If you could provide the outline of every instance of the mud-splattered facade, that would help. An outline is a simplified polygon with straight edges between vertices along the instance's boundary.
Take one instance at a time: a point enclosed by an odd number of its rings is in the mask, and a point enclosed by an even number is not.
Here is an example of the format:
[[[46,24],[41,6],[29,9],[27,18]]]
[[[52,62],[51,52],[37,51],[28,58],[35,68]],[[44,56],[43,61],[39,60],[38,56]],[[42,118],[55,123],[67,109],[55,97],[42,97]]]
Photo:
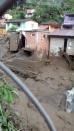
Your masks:
[[[25,39],[26,37],[25,41],[26,39],[25,44],[25,48],[29,48],[35,51],[36,51],[37,56],[41,58],[46,57],[48,56],[49,48],[49,43],[47,35],[48,32],[43,31],[39,31],[38,30],[34,31],[29,31],[25,33]]]

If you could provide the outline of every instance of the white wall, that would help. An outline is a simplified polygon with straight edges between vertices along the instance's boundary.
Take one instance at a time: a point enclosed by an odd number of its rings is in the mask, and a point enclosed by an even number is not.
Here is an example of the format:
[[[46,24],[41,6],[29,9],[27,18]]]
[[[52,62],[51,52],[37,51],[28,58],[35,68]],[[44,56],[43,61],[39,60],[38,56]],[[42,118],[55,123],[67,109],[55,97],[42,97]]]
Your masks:
[[[62,50],[64,46],[64,38],[50,38],[50,55],[52,55],[52,54],[56,56],[59,56],[60,47]]]
[[[28,31],[30,30],[34,30],[38,29],[38,23],[33,21],[28,21],[26,22],[25,23],[25,30]]]
[[[66,51],[68,55],[74,55],[74,39],[68,39],[67,46],[67,50]]]

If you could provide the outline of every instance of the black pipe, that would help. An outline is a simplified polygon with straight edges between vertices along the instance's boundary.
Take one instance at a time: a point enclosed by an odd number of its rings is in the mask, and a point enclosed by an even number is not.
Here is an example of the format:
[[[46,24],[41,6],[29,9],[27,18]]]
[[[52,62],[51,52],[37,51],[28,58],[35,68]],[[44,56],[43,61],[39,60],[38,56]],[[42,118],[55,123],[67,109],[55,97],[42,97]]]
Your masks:
[[[57,131],[50,117],[43,107],[37,99],[28,88],[15,74],[7,67],[1,62],[0,63],[0,69],[4,71],[11,79],[12,77],[12,79],[19,87],[20,88],[22,89],[24,93],[28,96],[30,100],[35,106],[44,119],[46,123],[47,124],[50,131]]]

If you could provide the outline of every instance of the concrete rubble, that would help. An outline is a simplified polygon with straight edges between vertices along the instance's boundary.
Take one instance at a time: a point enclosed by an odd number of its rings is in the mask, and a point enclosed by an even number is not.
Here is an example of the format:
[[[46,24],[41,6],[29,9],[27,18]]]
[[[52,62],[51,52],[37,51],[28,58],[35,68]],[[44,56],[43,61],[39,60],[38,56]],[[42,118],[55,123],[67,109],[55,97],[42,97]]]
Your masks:
[[[74,86],[72,89],[67,91],[66,94],[66,112],[70,113],[74,111]]]

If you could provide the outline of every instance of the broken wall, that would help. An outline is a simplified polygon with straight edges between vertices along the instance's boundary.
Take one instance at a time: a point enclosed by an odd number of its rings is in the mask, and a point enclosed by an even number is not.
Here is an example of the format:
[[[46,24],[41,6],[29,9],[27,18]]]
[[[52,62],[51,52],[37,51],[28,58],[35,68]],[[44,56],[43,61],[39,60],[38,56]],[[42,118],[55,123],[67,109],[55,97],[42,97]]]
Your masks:
[[[4,38],[0,38],[0,60],[1,60],[7,55],[9,48],[9,42],[6,38],[2,37]]]
[[[17,51],[18,47],[18,45],[19,35],[15,32],[11,32],[9,36],[10,41],[9,50],[12,51]]]

